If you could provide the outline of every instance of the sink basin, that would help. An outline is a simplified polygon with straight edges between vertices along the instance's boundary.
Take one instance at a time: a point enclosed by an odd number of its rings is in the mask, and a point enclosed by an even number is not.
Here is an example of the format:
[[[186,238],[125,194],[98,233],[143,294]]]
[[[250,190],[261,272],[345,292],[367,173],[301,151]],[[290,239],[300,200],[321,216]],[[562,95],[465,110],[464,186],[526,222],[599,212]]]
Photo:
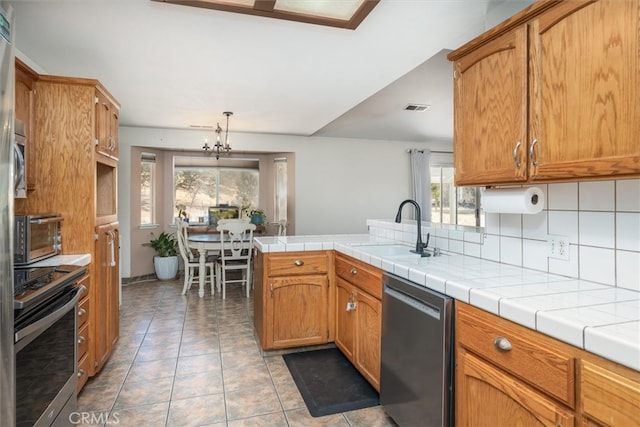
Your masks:
[[[389,245],[380,245],[362,246],[358,246],[357,249],[367,254],[383,258],[394,258],[407,257],[411,258],[416,257],[421,258],[418,254],[411,252],[415,247],[411,246],[396,244],[391,244]],[[425,251],[431,254],[429,256],[434,257],[432,247]],[[449,255],[443,252],[442,251],[436,256]]]
[[[368,254],[380,257],[412,256],[419,256],[409,251],[415,248],[409,246],[401,245],[378,245],[376,246],[361,246],[357,249]]]

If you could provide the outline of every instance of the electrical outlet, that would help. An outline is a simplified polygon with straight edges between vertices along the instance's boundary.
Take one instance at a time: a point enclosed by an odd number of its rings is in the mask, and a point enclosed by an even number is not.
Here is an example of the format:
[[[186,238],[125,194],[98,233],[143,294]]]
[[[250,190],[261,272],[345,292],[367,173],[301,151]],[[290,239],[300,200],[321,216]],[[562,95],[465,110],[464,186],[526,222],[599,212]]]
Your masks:
[[[569,238],[565,236],[553,235],[548,235],[547,241],[548,245],[548,257],[551,258],[566,260],[569,260],[569,254],[570,250],[569,243]]]

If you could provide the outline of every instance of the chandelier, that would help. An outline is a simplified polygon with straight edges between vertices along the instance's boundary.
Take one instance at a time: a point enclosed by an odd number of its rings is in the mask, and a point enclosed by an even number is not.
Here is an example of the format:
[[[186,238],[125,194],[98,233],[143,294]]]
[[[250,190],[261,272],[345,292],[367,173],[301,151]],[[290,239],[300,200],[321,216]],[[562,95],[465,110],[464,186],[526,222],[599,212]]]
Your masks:
[[[202,148],[207,155],[215,154],[216,160],[218,160],[221,155],[225,156],[229,155],[229,151],[231,150],[228,139],[229,117],[234,113],[227,111],[222,113],[226,116],[226,126],[224,138],[224,143],[221,139],[222,129],[218,123],[215,130],[216,136],[215,146],[211,147],[206,139]]]

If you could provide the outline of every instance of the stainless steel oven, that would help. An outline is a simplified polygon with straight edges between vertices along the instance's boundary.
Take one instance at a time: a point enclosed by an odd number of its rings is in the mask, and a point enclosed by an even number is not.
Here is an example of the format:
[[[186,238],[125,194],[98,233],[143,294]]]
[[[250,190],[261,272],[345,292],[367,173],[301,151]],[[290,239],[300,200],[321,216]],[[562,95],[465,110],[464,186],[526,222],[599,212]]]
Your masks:
[[[76,324],[78,299],[85,289],[77,286],[77,280],[86,273],[86,268],[70,267],[32,268],[15,271],[14,308],[16,408],[16,427],[65,426],[70,425],[69,416],[76,410],[77,358],[77,329]]]
[[[64,220],[60,214],[46,214],[42,215],[16,215],[14,222],[14,265],[18,266],[25,265],[59,254],[62,248],[61,243],[61,222]]]

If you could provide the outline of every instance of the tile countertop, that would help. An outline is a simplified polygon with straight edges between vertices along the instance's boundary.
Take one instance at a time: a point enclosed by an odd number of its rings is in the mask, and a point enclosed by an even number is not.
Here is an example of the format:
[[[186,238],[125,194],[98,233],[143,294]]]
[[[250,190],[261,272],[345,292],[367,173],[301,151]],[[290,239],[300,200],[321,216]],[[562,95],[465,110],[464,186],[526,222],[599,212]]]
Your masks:
[[[32,267],[56,267],[60,265],[68,265],[85,266],[91,263],[91,254],[79,254],[77,255],[59,255],[48,258],[30,265]]]
[[[322,250],[335,250],[416,283],[455,298],[613,361],[640,371],[640,292],[519,267],[457,254],[445,254],[441,256],[423,258],[408,252],[411,247],[386,239],[366,234],[350,235],[285,236],[258,237],[254,239],[257,248],[264,253]],[[407,252],[405,256],[399,246],[406,246]]]

